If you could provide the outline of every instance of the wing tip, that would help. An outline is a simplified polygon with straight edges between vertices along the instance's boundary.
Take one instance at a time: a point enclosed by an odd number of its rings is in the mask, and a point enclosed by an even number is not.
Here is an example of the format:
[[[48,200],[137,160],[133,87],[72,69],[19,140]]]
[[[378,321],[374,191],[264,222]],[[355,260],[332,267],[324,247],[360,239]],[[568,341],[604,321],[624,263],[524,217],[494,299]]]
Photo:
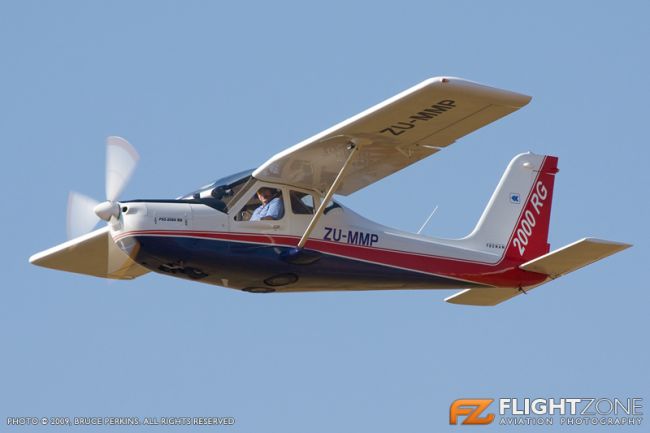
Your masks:
[[[32,255],[28,258],[29,263],[32,264],[37,265],[36,261],[38,260],[38,255],[39,257],[40,253],[36,253]]]
[[[28,259],[29,263],[33,265],[40,266],[44,266],[43,261],[44,258],[46,258],[50,251],[49,249],[47,250],[42,251],[32,254]]]
[[[420,84],[424,87],[431,85],[450,85],[460,89],[471,90],[485,96],[500,99],[500,104],[514,108],[521,108],[526,105],[532,100],[532,96],[521,93],[482,84],[474,81],[452,76],[435,76],[424,81]]]
[[[633,244],[627,243],[625,242],[615,241],[597,238],[590,237],[586,237],[581,240],[585,240],[594,243],[596,243],[606,245],[616,246],[620,248],[620,251],[627,249],[635,245]]]

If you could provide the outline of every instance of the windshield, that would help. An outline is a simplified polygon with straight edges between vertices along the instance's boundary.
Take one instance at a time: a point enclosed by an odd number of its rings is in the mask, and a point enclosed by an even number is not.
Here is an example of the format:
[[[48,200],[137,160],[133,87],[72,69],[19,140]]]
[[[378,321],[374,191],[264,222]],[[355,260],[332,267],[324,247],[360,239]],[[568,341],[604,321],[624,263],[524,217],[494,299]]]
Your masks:
[[[197,190],[179,197],[178,199],[190,199],[209,196],[214,189],[221,187],[226,197],[234,196],[238,190],[251,176],[254,169],[248,169],[250,170],[245,170],[232,175],[221,178],[204,186]]]

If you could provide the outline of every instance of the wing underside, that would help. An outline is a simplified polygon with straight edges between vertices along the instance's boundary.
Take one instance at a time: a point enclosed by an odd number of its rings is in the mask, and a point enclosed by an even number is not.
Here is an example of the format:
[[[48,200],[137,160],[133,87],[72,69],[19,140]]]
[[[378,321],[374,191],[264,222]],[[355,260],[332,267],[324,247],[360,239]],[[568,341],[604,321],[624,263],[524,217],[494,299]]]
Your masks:
[[[29,260],[32,264],[48,268],[70,272],[112,279],[132,279],[147,273],[151,271],[134,262],[116,246],[111,238],[108,226],[92,232],[33,255]]]
[[[350,194],[428,156],[436,153],[459,138],[512,112],[527,104],[531,98],[525,95],[485,86],[457,78],[436,77],[425,81],[274,156],[255,171],[254,177],[266,181],[325,191],[333,182],[347,156],[347,146],[351,143],[358,145],[359,149],[336,192],[342,195]]]

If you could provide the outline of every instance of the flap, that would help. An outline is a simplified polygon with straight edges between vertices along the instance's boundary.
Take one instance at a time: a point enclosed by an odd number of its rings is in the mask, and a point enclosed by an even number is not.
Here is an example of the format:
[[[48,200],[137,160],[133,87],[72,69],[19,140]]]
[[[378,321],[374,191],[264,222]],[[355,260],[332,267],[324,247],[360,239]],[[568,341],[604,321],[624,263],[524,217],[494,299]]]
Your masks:
[[[485,86],[458,78],[436,77],[425,81],[284,151],[274,156],[253,172],[253,176],[265,181],[324,191],[330,187],[347,157],[349,142],[355,143],[359,148],[336,193],[343,195],[350,194],[437,152],[457,139],[518,109],[531,101],[529,96]]]
[[[117,247],[110,236],[109,227],[105,227],[66,242],[39,253],[33,255],[29,260],[32,264],[58,270],[114,279],[133,279],[151,271],[136,263]]]

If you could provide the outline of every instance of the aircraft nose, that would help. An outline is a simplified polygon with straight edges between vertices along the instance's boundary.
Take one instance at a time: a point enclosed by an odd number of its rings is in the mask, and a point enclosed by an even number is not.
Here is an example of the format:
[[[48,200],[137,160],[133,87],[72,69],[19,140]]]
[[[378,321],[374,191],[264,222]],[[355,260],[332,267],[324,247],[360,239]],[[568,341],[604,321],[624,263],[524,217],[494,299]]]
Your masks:
[[[119,204],[119,221],[120,223],[119,230],[124,231],[141,230],[145,228],[146,221],[145,220],[148,212],[146,204],[141,202],[128,202]]]
[[[121,214],[126,218],[133,219],[137,216],[138,217],[144,217],[148,214],[148,209],[146,203],[140,202],[130,202],[126,203],[121,203]]]
[[[110,221],[111,217],[118,217],[120,210],[119,203],[110,201],[105,201],[95,206],[94,211],[97,216],[101,219],[106,221]]]

